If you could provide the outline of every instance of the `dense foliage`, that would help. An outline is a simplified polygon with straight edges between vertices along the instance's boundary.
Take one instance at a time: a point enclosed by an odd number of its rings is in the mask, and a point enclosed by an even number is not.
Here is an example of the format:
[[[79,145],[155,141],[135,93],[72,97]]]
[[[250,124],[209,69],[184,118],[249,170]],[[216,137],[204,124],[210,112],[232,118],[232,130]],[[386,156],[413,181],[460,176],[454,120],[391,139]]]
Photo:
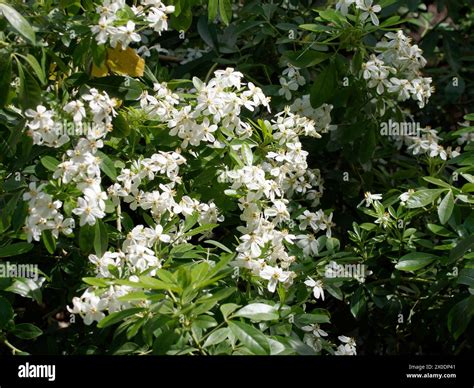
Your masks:
[[[461,354],[472,351],[474,304],[474,226],[473,44],[473,1],[367,0],[313,1],[148,0],[136,1],[93,0],[0,2],[0,352],[19,354],[338,354]]]

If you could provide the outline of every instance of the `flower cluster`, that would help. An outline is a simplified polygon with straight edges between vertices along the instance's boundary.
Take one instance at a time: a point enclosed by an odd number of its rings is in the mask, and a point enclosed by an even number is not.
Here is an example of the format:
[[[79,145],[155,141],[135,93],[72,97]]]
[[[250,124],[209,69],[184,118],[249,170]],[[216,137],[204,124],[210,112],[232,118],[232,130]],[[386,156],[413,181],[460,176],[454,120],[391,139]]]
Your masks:
[[[345,355],[343,356],[351,355],[355,355],[357,354],[356,349],[356,343],[354,339],[346,336],[339,336],[338,339],[343,343],[338,346],[338,347],[335,353],[333,354],[338,355]]]
[[[304,77],[300,73],[298,68],[288,63],[287,69],[283,70],[282,75],[279,80],[281,87],[278,92],[280,96],[284,96],[286,100],[291,100],[292,96],[292,92],[297,91],[299,87],[305,85],[306,81]]]
[[[248,164],[238,169],[222,171],[221,180],[231,184],[227,194],[239,197],[239,207],[242,212],[240,218],[246,225],[238,228],[241,233],[240,242],[236,249],[239,253],[234,264],[247,269],[254,275],[268,281],[267,289],[273,293],[279,283],[289,287],[297,275],[289,269],[296,257],[288,254],[287,247],[297,243],[307,255],[317,254],[319,245],[313,233],[324,229],[330,237],[332,225],[332,214],[327,215],[320,211],[313,213],[306,211],[303,217],[298,218],[301,222],[297,229],[300,233],[309,227],[312,233],[296,235],[289,231],[292,225],[292,213],[298,209],[290,203],[291,198],[297,195],[313,202],[313,206],[317,206],[323,190],[321,177],[318,170],[309,170],[306,160],[308,153],[303,150],[298,135],[319,137],[311,120],[295,115],[287,109],[265,124],[271,129],[274,141],[278,144],[278,149],[267,153],[264,160],[258,164],[253,164],[254,155],[250,147],[242,147],[241,151]],[[313,247],[308,251],[307,246]]]
[[[96,294],[96,291],[91,288],[86,289],[86,290],[81,297],[74,297],[72,301],[73,307],[71,308],[67,306],[68,311],[72,314],[77,314],[83,318],[85,324],[89,325],[96,321],[97,322],[101,321],[105,316],[105,312],[108,311],[111,313],[133,306],[131,302],[124,302],[120,300],[120,297],[124,296],[133,290],[133,287],[127,286],[110,286],[107,290],[99,295]]]
[[[419,107],[423,108],[429,99],[433,91],[432,80],[430,77],[421,77],[421,69],[426,65],[426,61],[422,54],[422,50],[416,45],[411,44],[411,39],[405,35],[400,29],[397,33],[390,32],[384,35],[387,39],[376,44],[376,49],[380,54],[376,56],[372,55],[369,61],[363,64],[362,74],[364,79],[368,81],[369,88],[375,88],[377,93],[381,95],[386,91],[390,94],[396,95],[399,101],[405,101],[411,98],[418,102]]]
[[[397,139],[398,143],[398,147],[401,147],[403,144],[407,146],[407,150],[411,152],[414,155],[419,155],[426,154],[432,157],[438,157],[445,161],[449,158],[453,158],[460,155],[461,148],[457,146],[454,150],[451,146],[446,147],[446,148],[439,144],[440,138],[437,131],[429,127],[420,129],[420,136],[413,136],[405,135],[401,136]]]
[[[138,276],[145,274],[149,276],[155,276],[157,269],[161,268],[162,260],[158,253],[161,244],[169,244],[176,245],[184,243],[192,237],[184,234],[184,220],[198,212],[198,222],[202,225],[224,221],[214,203],[202,203],[188,196],[183,196],[178,202],[175,186],[180,184],[182,180],[179,175],[179,166],[186,163],[186,159],[177,152],[159,152],[149,157],[132,162],[130,167],[122,169],[116,183],[107,189],[110,198],[117,209],[121,209],[122,201],[127,204],[132,211],[140,208],[151,213],[156,223],[155,227],[146,227],[140,224],[134,227],[127,235],[119,251],[107,251],[100,258],[96,255],[90,255],[89,260],[95,267],[96,276],[100,278],[119,278],[134,282],[138,281]],[[98,321],[105,317],[105,311],[110,313],[130,306],[117,301],[119,297],[139,288],[122,287],[116,288],[111,287],[108,292],[103,295],[99,294],[99,289],[90,288],[79,298],[73,298],[73,308],[69,311],[81,314],[86,324]],[[158,184],[160,189],[147,192],[140,189],[141,185],[159,178],[170,182]],[[179,215],[184,215],[184,219],[172,222]],[[165,230],[161,223],[172,225]],[[122,226],[118,226],[120,232]],[[114,294],[117,290],[118,295]]]
[[[310,101],[310,95],[308,94],[295,99],[292,105],[290,106],[291,112],[297,115],[306,117],[313,120],[316,129],[318,133],[328,133],[328,132],[336,129],[338,126],[331,124],[331,112],[334,106],[329,104],[324,103],[324,104],[317,108],[313,108]]]
[[[154,248],[156,244],[171,242],[171,236],[163,232],[163,227],[159,224],[152,228],[146,227],[139,225],[133,228],[128,234],[122,245],[121,251],[115,252],[106,252],[100,257],[93,255],[89,255],[89,261],[96,266],[96,277],[112,278],[116,276],[121,277],[128,277],[145,272],[151,276],[155,275],[157,269],[161,268],[161,260],[156,255]]]
[[[67,235],[71,234],[75,225],[74,219],[70,218],[66,218],[59,212],[62,206],[62,202],[58,200],[54,200],[53,196],[42,191],[44,184],[37,186],[36,182],[29,183],[29,190],[23,194],[23,200],[28,202],[28,215],[26,219],[24,230],[27,236],[28,243],[34,240],[39,241],[43,231],[50,230],[54,237],[58,238],[59,232]]]
[[[118,182],[108,188],[108,193],[115,206],[119,206],[121,197],[128,204],[131,210],[139,208],[149,212],[158,223],[166,213],[169,217],[164,221],[169,221],[173,216],[182,215],[186,218],[198,212],[199,216],[198,220],[201,225],[224,221],[214,203],[202,203],[195,199],[185,195],[178,200],[175,188],[176,184],[180,184],[182,180],[179,174],[179,166],[186,163],[186,159],[178,152],[160,152],[149,157],[133,162],[131,168],[124,168],[117,178]],[[138,188],[143,182],[153,180],[159,175],[167,177],[169,183],[159,183],[160,190],[146,192]],[[182,242],[182,236],[177,236],[178,241]]]
[[[26,126],[28,129],[26,134],[32,138],[33,144],[38,145],[42,145],[54,148],[59,148],[70,140],[68,134],[58,130],[61,128],[59,122],[54,120],[55,114],[53,110],[48,110],[44,105],[38,105],[35,110],[30,109],[26,110],[25,115],[28,119]]]
[[[159,34],[168,29],[168,14],[174,12],[174,6],[166,6],[159,0],[145,0],[141,1],[139,6],[133,6],[129,8],[126,4],[125,0],[104,0],[101,6],[97,7],[96,11],[99,15],[99,22],[90,28],[95,37],[96,41],[100,44],[104,44],[110,41],[110,45],[114,48],[118,46],[125,50],[132,43],[140,42],[142,39],[136,28],[136,22],[129,20],[131,12],[135,21],[153,30]]]
[[[332,237],[332,213],[304,208],[303,202],[316,209],[324,190],[320,171],[307,168],[308,151],[303,150],[300,136],[317,137],[331,129],[330,118],[331,106],[326,105],[314,110],[309,105],[309,96],[303,96],[298,106],[307,116],[295,114],[289,106],[273,117],[259,122],[260,130],[265,132],[267,146],[261,147],[255,139],[255,128],[241,118],[243,110],[254,111],[262,107],[269,110],[269,99],[253,84],[243,82],[241,73],[230,68],[216,71],[213,78],[205,83],[194,77],[192,90],[173,91],[164,83],[154,85],[153,91],[143,93],[136,102],[143,114],[180,142],[180,147],[173,151],[156,150],[149,156],[141,155],[134,160],[126,161],[108,189],[103,192],[100,166],[105,137],[112,129],[117,101],[94,89],[65,105],[61,112],[36,109],[41,114],[48,112],[46,120],[54,120],[54,116],[66,116],[78,126],[89,120],[95,124],[89,132],[66,139],[72,145],[64,154],[53,175],[77,200],[77,207],[72,206],[71,213],[80,217],[79,226],[95,224],[96,220],[104,217],[107,203],[109,213],[115,212],[120,245],[88,257],[97,277],[108,286],[91,286],[79,297],[73,299],[70,312],[82,316],[86,324],[102,320],[107,314],[138,305],[141,300],[127,302],[122,297],[131,292],[146,289],[143,276],[155,276],[162,266],[165,252],[185,243],[189,245],[194,235],[186,232],[191,220],[204,228],[200,235],[207,236],[206,225],[216,225],[224,220],[213,200],[204,203],[193,197],[194,193],[188,190],[184,174],[189,157],[197,157],[202,149],[215,148],[234,155],[235,167],[230,168],[225,163],[218,175],[218,181],[228,184],[227,196],[236,198],[243,224],[236,228],[240,234],[233,265],[246,269],[258,282],[262,280],[272,294],[280,284],[288,288],[298,276],[292,269],[296,252],[308,257],[318,255],[326,239]],[[63,220],[57,211],[62,205],[51,196],[36,208],[49,208],[47,222],[56,217],[63,224],[53,227],[67,234],[75,227],[73,218]],[[148,224],[122,225],[122,209],[143,213]],[[304,284],[312,290],[314,297],[324,299],[323,283],[309,277]],[[33,137],[47,125],[32,113],[29,128]],[[37,240],[42,232],[33,231],[30,236]],[[324,336],[324,332],[314,327],[312,331]],[[34,201],[25,194],[25,200]]]
[[[463,133],[461,133],[457,140],[458,145],[468,144],[472,142],[474,142],[474,132],[470,126],[469,121],[466,121],[462,123],[459,123]],[[467,132],[463,132],[467,130],[470,130]],[[462,129],[465,128],[467,129]]]
[[[103,140],[112,128],[112,120],[117,102],[105,93],[100,93],[95,89],[91,89],[88,94],[83,95],[80,99],[67,103],[63,108],[64,114],[72,117],[73,125],[81,136],[75,138],[75,146],[71,149],[67,150],[62,162],[57,165],[52,178],[60,179],[64,186],[74,182],[76,189],[83,193],[83,197],[77,198],[77,206],[71,211],[80,217],[80,225],[88,224],[94,226],[96,219],[105,217],[105,203],[107,196],[101,187],[100,159],[97,155],[97,151],[104,146]],[[39,195],[34,195],[35,187],[32,192],[25,194],[24,200],[29,200],[30,212],[33,216],[27,220],[27,233],[28,239],[39,240],[42,230],[49,229],[53,230],[53,234],[57,237],[58,230],[69,233],[74,224],[72,219],[63,220],[58,212],[61,202]],[[70,136],[64,131],[64,127],[59,120],[55,122],[55,118],[62,113],[48,110],[40,104],[35,111],[29,110],[24,113],[29,119],[26,124],[28,128],[28,133],[32,138],[34,144],[56,148],[67,143],[71,140]],[[93,124],[87,131],[83,131],[86,120],[90,120]],[[38,208],[42,209],[40,218],[35,217]],[[47,221],[54,220],[54,225]]]
[[[72,101],[63,108],[72,116],[75,123],[79,123],[87,117],[91,117],[94,124],[93,130],[87,131],[84,136],[79,138],[74,148],[67,151],[62,163],[58,165],[53,177],[61,180],[63,184],[73,183],[85,195],[77,199],[77,207],[71,211],[80,217],[80,225],[94,225],[97,219],[104,218],[107,196],[101,187],[101,174],[100,167],[101,159],[97,154],[98,150],[104,146],[103,140],[112,129],[112,120],[116,113],[115,109],[117,101],[109,97],[107,93],[100,93],[95,89],[91,89],[88,94],[82,95],[80,100]],[[85,109],[87,104],[89,115]]]
[[[375,15],[381,11],[381,6],[379,5],[373,4],[373,0],[339,0],[336,5],[336,9],[339,10],[345,17],[349,12],[349,8],[353,5],[355,5],[355,9],[360,11],[360,19],[365,22],[369,17],[372,23],[377,26],[379,25],[379,21],[377,15]]]
[[[322,338],[327,337],[328,333],[322,329],[319,324],[316,323],[308,325],[302,327],[304,334],[303,338],[303,342],[309,346],[317,352],[320,352],[322,349]]]
[[[156,95],[143,94],[140,98],[141,105],[151,116],[167,124],[170,129],[170,135],[177,136],[182,139],[181,148],[186,149],[189,145],[196,147],[202,142],[207,143],[214,147],[222,148],[224,138],[218,140],[218,134],[230,140],[237,136],[241,138],[249,137],[252,133],[251,125],[240,119],[240,114],[243,107],[253,112],[258,106],[263,106],[269,109],[269,99],[263,94],[262,90],[250,82],[246,85],[241,80],[243,75],[231,68],[224,70],[215,71],[215,77],[205,84],[195,77],[193,81],[195,96],[192,100],[188,100],[186,106],[177,106],[181,101],[178,95],[169,90],[165,84],[155,84]]]

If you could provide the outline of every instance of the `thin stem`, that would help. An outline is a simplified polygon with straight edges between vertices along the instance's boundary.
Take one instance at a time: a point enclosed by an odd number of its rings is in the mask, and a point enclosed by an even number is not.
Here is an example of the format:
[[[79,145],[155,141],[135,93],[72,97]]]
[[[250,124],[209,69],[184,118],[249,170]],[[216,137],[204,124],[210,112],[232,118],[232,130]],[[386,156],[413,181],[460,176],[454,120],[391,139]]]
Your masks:
[[[14,356],[15,354],[16,353],[22,353],[22,351],[21,350],[17,348],[13,345],[5,338],[3,338],[3,343],[11,349],[13,353]]]

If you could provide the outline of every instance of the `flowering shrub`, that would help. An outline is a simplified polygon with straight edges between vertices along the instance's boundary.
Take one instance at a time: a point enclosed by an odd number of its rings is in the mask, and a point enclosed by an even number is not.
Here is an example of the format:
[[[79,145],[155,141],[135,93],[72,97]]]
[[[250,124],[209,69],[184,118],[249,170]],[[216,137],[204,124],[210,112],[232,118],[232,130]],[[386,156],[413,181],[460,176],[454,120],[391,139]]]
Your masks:
[[[469,350],[469,329],[474,312],[471,255],[473,229],[472,116],[461,106],[462,123],[434,122],[425,111],[436,97],[437,74],[410,23],[430,14],[421,3],[410,9],[396,1],[344,0],[316,6],[310,1],[234,4],[229,1],[164,1],[103,1],[86,2],[0,5],[0,83],[1,177],[0,258],[35,265],[35,278],[14,273],[0,276],[0,340],[12,353],[44,353],[51,340],[58,340],[51,353],[82,354],[255,354],[259,355],[388,353]],[[454,18],[466,23],[473,12],[448,8]],[[443,316],[442,330],[435,316]]]

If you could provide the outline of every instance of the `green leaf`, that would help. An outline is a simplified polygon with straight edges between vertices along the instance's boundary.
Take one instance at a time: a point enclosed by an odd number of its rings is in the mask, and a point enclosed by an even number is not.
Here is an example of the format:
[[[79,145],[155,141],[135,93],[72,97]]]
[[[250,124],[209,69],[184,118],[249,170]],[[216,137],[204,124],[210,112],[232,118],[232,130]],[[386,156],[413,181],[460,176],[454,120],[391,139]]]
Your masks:
[[[429,176],[425,177],[423,177],[424,180],[433,184],[437,186],[446,187],[444,188],[450,189],[451,187],[451,185],[446,182],[445,182],[440,179]]]
[[[208,21],[211,22],[216,18],[218,10],[218,6],[219,0],[209,0],[208,5]]]
[[[252,166],[253,164],[253,154],[251,149],[249,145],[245,143],[243,144],[242,145],[241,151],[242,153],[242,158],[244,162],[247,166]]]
[[[119,113],[112,119],[113,130],[111,133],[112,136],[119,138],[123,138],[129,136],[131,132],[131,130],[127,120],[126,119],[121,113]]]
[[[33,249],[34,245],[30,243],[24,242],[19,242],[21,243],[16,243],[3,247],[0,248],[0,258],[14,256],[26,253]]]
[[[36,75],[38,79],[42,85],[46,85],[47,84],[47,80],[46,75],[43,69],[35,57],[30,54],[26,55],[28,56],[22,56],[27,62],[30,66]]]
[[[226,287],[214,293],[210,296],[201,297],[201,298],[197,300],[197,303],[204,303],[217,302],[221,300],[225,299],[234,293],[237,289],[234,287]]]
[[[19,64],[18,69],[20,81],[19,92],[18,96],[20,105],[24,110],[29,108],[34,109],[41,101],[41,89],[36,79],[32,76],[30,72],[23,69]]]
[[[84,254],[89,254],[92,250],[95,237],[95,231],[94,227],[91,226],[86,224],[86,225],[81,226],[79,232],[79,246],[81,250]]]
[[[449,311],[448,316],[447,322],[448,328],[450,332],[456,340],[462,335],[468,326],[474,314],[474,295],[470,295],[469,297],[459,302]]]
[[[106,154],[100,151],[99,150],[96,154],[100,157],[101,161],[100,166],[101,169],[110,179],[115,180],[117,176],[116,169],[113,162],[112,161]]]
[[[208,337],[205,342],[203,346],[205,348],[214,345],[216,345],[222,342],[228,337],[229,333],[229,328],[221,328],[212,332]]]
[[[183,228],[183,232],[186,232],[192,228],[197,222],[199,218],[199,212],[195,211],[193,214],[187,217],[186,217]]]
[[[52,156],[43,156],[40,161],[41,163],[47,170],[52,171],[56,171],[58,165],[61,162]]]
[[[174,284],[167,283],[163,281],[147,276],[142,276],[138,279],[140,279],[139,285],[137,282],[137,286],[142,286],[147,288],[161,290],[169,290],[179,292],[181,291],[180,287]]]
[[[204,329],[208,329],[212,327],[214,327],[218,325],[216,320],[212,317],[208,315],[200,315],[194,320],[193,324],[193,328]]]
[[[419,252],[412,252],[401,257],[400,261],[395,265],[395,268],[401,271],[406,271],[410,272],[415,271],[424,267],[432,263],[438,256],[430,254]]]
[[[324,309],[312,309],[311,313],[299,314],[295,316],[295,323],[300,326],[304,326],[316,323],[330,323],[330,315],[328,311]]]
[[[367,297],[363,288],[359,287],[354,294],[351,299],[350,305],[351,305],[350,309],[353,316],[357,319],[358,319],[363,315],[366,310],[367,301]]]
[[[165,282],[171,284],[176,284],[176,281],[174,275],[170,272],[166,270],[162,269],[160,269],[156,271],[156,276],[158,277]]]
[[[44,278],[38,281],[34,281],[33,279],[25,278],[16,278],[14,282],[7,288],[4,290],[12,292],[24,297],[30,298],[34,300],[38,303],[42,303],[42,297],[41,286],[44,280]]]
[[[5,17],[13,28],[32,43],[35,44],[35,33],[33,29],[26,19],[18,12],[15,9],[4,3],[0,3],[0,11]]]
[[[460,241],[451,251],[449,256],[450,262],[453,262],[462,257],[466,251],[473,247],[474,247],[474,235],[472,235]]]
[[[445,228],[439,225],[429,223],[428,225],[427,223],[427,227],[432,233],[445,237],[450,237],[454,236],[453,232],[452,232]]]
[[[430,204],[436,200],[441,194],[447,190],[445,189],[426,189],[417,191],[410,196],[407,201],[406,204],[408,208],[417,208],[426,206]]]
[[[337,86],[337,78],[336,69],[335,65],[331,63],[329,66],[325,67],[321,73],[317,77],[311,88],[310,93],[310,99],[311,105],[315,108],[317,108],[323,104],[329,102],[334,93]]]
[[[106,279],[102,278],[90,277],[84,277],[86,278],[82,278],[82,279],[85,283],[93,286],[102,287],[106,287],[108,286],[110,281]]]
[[[254,354],[259,355],[270,355],[270,346],[266,337],[263,333],[252,326],[248,324],[241,322],[229,322],[229,327],[234,335],[238,338],[243,345]]]
[[[336,10],[328,8],[323,10],[318,11],[320,17],[325,20],[340,25],[346,21],[346,18],[341,13],[336,11]]]
[[[443,225],[448,221],[451,216],[452,213],[454,208],[454,200],[452,191],[450,190],[443,199],[440,204],[438,208],[438,214],[440,222]]]
[[[43,230],[41,238],[43,243],[45,247],[50,254],[53,254],[56,249],[56,241],[50,230]]]
[[[474,268],[463,268],[459,273],[459,275],[457,281],[458,284],[463,284],[469,286],[470,288],[474,288]]]
[[[108,233],[105,225],[102,220],[98,219],[95,224],[94,237],[94,249],[98,257],[102,257],[108,248]]]
[[[331,55],[318,51],[305,49],[295,52],[292,51],[284,53],[284,55],[292,65],[301,68],[311,67],[323,62],[328,59]]]
[[[222,20],[226,25],[229,25],[232,17],[232,9],[230,0],[219,0],[219,13]]]
[[[240,307],[241,306],[233,303],[228,303],[220,306],[220,309],[222,314],[224,318],[224,320],[227,320],[227,317]]]
[[[9,92],[11,87],[12,73],[12,64],[11,57],[2,55],[0,58],[0,109],[4,107],[7,104]]]
[[[201,234],[214,228],[218,226],[218,224],[205,224],[200,226],[185,233],[184,236],[190,237],[198,234]]]
[[[5,297],[1,296],[0,297],[0,329],[3,329],[9,321],[13,318],[14,312],[10,303]]]
[[[234,253],[231,250],[221,243],[217,241],[213,240],[205,240],[204,243],[210,244],[215,246],[219,248],[228,253]]]
[[[143,311],[144,311],[144,308],[131,308],[129,309],[120,311],[110,314],[100,321],[97,325],[98,328],[104,328],[112,325],[122,321],[123,320],[127,318]]]
[[[12,332],[16,337],[27,340],[33,339],[42,335],[43,333],[41,329],[34,325],[29,323],[19,323],[21,324],[16,324],[14,329]]]
[[[336,29],[335,27],[319,24],[303,24],[298,27],[301,28],[301,29],[313,32],[317,32],[317,33],[334,31]]]
[[[233,315],[237,317],[242,317],[250,319],[254,321],[266,321],[277,320],[279,317],[278,311],[272,306],[262,303],[252,303],[242,308]]]

